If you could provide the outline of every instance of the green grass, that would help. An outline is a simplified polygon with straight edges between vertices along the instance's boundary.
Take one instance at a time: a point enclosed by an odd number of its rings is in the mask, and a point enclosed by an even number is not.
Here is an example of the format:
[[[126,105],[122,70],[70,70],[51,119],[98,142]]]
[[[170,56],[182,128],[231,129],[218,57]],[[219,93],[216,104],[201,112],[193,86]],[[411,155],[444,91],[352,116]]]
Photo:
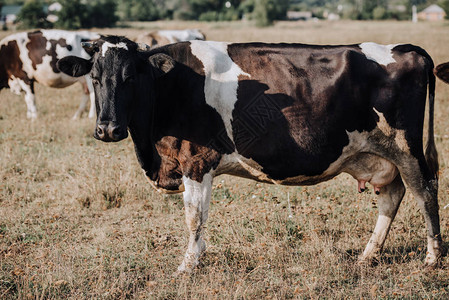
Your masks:
[[[444,257],[444,267],[433,271],[424,271],[426,236],[424,222],[412,195],[407,193],[388,237],[383,254],[377,266],[358,266],[356,262],[374,227],[377,215],[376,197],[372,192],[357,194],[357,181],[346,175],[312,187],[288,187],[269,185],[227,176],[216,177],[205,237],[208,247],[200,266],[191,276],[171,277],[182,259],[187,243],[182,197],[178,195],[160,195],[149,186],[136,160],[132,143],[129,139],[115,144],[102,143],[93,139],[94,121],[84,118],[78,121],[69,120],[78,106],[81,95],[79,85],[59,90],[36,85],[39,118],[34,122],[26,121],[26,107],[22,98],[4,90],[0,92],[0,299],[216,299],[376,298],[445,299],[449,297],[448,259]],[[141,28],[169,28],[200,27],[210,40],[294,42],[329,44],[341,44],[371,41],[387,44],[410,42],[424,47],[438,63],[449,61],[449,36],[444,23],[371,22],[345,22],[327,23],[281,22],[272,28],[258,29],[242,23],[195,23],[155,22],[137,25]],[[449,86],[438,82],[435,114],[437,141],[441,167],[439,200],[441,208],[449,203],[448,173],[449,147]],[[136,37],[143,29],[121,28],[104,31]],[[443,238],[447,242],[448,210],[440,209]]]

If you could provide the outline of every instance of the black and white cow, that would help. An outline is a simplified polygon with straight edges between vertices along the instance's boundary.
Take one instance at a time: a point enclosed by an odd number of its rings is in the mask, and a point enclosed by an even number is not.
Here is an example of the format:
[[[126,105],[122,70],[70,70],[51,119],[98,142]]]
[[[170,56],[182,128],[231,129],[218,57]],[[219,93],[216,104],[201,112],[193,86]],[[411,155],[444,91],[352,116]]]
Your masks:
[[[37,112],[35,102],[34,81],[49,87],[62,88],[69,86],[76,82],[80,82],[83,87],[83,97],[79,107],[73,118],[75,119],[79,117],[86,107],[87,103],[90,97],[91,103],[89,117],[94,117],[95,112],[93,87],[89,76],[85,76],[77,78],[71,77],[59,71],[56,66],[57,60],[65,56],[72,55],[87,59],[91,57],[81,46],[81,42],[97,39],[101,36],[96,33],[88,32],[74,32],[59,30],[41,30],[33,32],[23,32],[10,35],[0,41],[0,89],[9,87],[12,92],[20,95],[21,91],[25,91],[25,101],[27,105],[27,117],[33,119],[37,118]]]
[[[92,75],[97,107],[97,122],[94,137],[107,142],[115,142],[126,138],[129,132],[134,142],[137,158],[150,182],[160,191],[183,192],[187,224],[190,235],[187,250],[179,271],[192,271],[205,247],[202,235],[208,212],[213,177],[222,174],[230,174],[269,183],[289,185],[311,185],[328,180],[343,172],[351,174],[362,185],[368,181],[378,193],[379,217],[372,235],[361,257],[361,261],[369,261],[379,253],[405,192],[404,181],[413,193],[421,209],[427,225],[428,250],[425,263],[434,267],[440,260],[442,254],[437,194],[438,186],[438,163],[433,131],[433,118],[435,79],[432,60],[423,49],[412,45],[380,45],[373,43],[344,46],[317,46],[298,44],[229,43],[196,41],[173,44],[147,51],[125,38],[110,36],[84,46],[97,53],[89,60],[67,56],[57,64],[64,73],[76,76]],[[426,155],[423,151],[423,125],[428,85],[429,95],[429,128]]]

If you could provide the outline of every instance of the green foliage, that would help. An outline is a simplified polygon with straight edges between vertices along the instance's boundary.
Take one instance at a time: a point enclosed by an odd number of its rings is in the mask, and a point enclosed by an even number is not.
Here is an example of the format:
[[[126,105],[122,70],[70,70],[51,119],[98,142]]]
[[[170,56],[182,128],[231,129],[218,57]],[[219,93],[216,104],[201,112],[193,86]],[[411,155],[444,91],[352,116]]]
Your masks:
[[[441,0],[438,3],[439,6],[440,4],[440,8],[441,7],[445,10],[446,14],[445,18],[448,19],[449,19],[449,0]]]
[[[118,17],[115,13],[117,8],[117,4],[115,0],[101,0],[103,1],[98,1],[94,3],[90,6],[88,6],[88,16],[87,23],[85,27],[99,27],[101,28],[114,26],[117,21],[118,21]]]
[[[43,10],[43,5],[42,1],[36,0],[28,0],[23,6],[18,16],[18,21],[21,23],[20,28],[49,28],[52,24],[47,21],[45,12]]]
[[[378,7],[375,7],[372,13],[372,16],[374,20],[381,20],[386,18],[387,14],[387,12],[385,8],[381,6],[376,6]]]
[[[289,0],[254,0],[254,9],[252,17],[256,20],[256,25],[260,27],[268,26],[272,24],[274,20],[280,19],[284,19],[286,15],[286,12],[288,8]]]
[[[58,2],[60,2],[62,6],[62,10],[57,13],[59,20],[55,24],[56,27],[66,29],[77,29],[84,28],[88,20],[88,13],[87,6],[80,1],[82,0],[62,0]]]
[[[159,19],[160,15],[159,7],[154,0],[118,0],[118,10],[120,13],[120,17],[122,20],[133,21],[151,21]]]
[[[115,13],[117,5],[115,0],[105,0],[91,1],[90,4],[84,4],[84,1],[78,0],[59,0],[63,8],[57,14],[59,18],[55,25],[56,27],[66,29],[75,29],[97,27],[113,27],[118,19]]]

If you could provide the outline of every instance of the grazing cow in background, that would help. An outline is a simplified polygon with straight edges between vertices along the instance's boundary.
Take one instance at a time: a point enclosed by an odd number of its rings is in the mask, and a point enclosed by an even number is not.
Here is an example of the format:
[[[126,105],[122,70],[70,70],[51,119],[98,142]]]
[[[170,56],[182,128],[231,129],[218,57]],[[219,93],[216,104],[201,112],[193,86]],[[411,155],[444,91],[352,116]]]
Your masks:
[[[442,253],[437,194],[438,188],[438,161],[433,132],[433,119],[435,80],[432,58],[422,49],[412,45],[381,45],[370,43],[342,46],[318,46],[298,44],[229,43],[200,41],[182,42],[148,50],[123,37],[109,36],[83,46],[95,53],[91,60],[74,57],[63,58],[57,63],[60,70],[72,76],[92,75],[98,110],[95,138],[107,142],[118,142],[131,134],[139,162],[150,182],[160,191],[183,192],[189,237],[188,247],[178,272],[190,271],[197,265],[206,245],[201,236],[208,214],[213,178],[221,174],[230,174],[269,183],[289,185],[311,185],[328,180],[345,171],[361,182],[368,182],[375,187],[378,195],[379,216],[374,231],[360,259],[368,262],[378,256],[405,192],[404,181],[416,198],[426,222],[428,243],[426,264],[433,267],[440,262]],[[423,128],[427,86],[429,91],[429,123],[426,155],[423,150]]]
[[[59,71],[56,66],[57,60],[65,56],[72,55],[87,59],[91,56],[81,47],[81,42],[97,39],[101,36],[96,33],[88,32],[74,32],[59,30],[40,30],[33,32],[23,32],[10,35],[0,41],[0,89],[9,87],[12,92],[20,95],[21,91],[25,91],[25,101],[27,105],[27,117],[33,119],[37,118],[37,112],[35,103],[34,84],[35,81],[48,87],[63,88],[71,85],[76,82],[80,82],[83,88],[83,97],[79,107],[73,118],[78,118],[84,110],[90,97],[91,103],[89,117],[94,117],[95,112],[93,87],[89,76],[85,76],[78,78],[71,77]]]
[[[153,48],[153,47],[157,47],[169,44],[183,41],[198,40],[205,40],[205,36],[200,30],[196,29],[187,29],[185,30],[161,30],[148,33],[142,34],[137,37],[135,41],[138,43],[143,43],[148,45]]]
[[[449,84],[449,62],[447,62],[437,66],[435,69],[435,74],[444,82]]]

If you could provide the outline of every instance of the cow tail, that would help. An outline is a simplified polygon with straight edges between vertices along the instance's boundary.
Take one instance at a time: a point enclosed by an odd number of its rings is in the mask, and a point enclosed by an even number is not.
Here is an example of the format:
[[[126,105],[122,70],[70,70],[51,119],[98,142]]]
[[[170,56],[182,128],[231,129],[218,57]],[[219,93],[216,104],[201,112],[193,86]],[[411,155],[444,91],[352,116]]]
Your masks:
[[[434,136],[434,112],[435,90],[435,83],[436,79],[433,70],[433,63],[429,55],[428,57],[431,63],[431,68],[429,68],[428,75],[429,103],[429,115],[428,132],[427,143],[425,153],[425,157],[429,168],[434,178],[438,180],[439,172],[438,153],[437,153]]]

